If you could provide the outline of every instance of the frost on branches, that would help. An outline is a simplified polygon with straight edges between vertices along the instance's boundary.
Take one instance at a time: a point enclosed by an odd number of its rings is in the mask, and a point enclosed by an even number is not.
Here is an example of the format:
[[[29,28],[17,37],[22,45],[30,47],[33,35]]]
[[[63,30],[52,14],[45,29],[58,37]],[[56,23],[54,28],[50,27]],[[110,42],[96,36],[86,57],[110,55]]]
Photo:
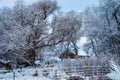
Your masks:
[[[111,71],[112,72],[106,75],[113,80],[120,80],[120,65],[116,64],[114,61],[110,61],[110,65],[112,69]]]

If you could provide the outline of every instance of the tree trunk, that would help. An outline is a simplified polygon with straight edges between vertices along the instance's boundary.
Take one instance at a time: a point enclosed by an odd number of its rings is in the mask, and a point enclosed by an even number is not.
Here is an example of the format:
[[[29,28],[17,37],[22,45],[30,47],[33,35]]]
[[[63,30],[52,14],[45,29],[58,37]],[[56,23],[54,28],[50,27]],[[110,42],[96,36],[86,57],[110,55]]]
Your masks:
[[[96,57],[97,55],[97,54],[94,43],[93,39],[91,39],[91,43],[92,45],[93,51],[95,54]]]
[[[74,43],[76,42],[72,42],[74,46],[74,50],[76,55],[78,55],[78,49],[76,44]]]

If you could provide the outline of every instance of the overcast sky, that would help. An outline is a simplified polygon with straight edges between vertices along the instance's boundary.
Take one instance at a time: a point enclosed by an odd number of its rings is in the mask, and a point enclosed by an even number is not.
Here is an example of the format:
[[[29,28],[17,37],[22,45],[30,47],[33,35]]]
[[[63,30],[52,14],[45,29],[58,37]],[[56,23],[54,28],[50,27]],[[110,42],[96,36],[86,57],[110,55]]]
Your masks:
[[[77,11],[83,11],[86,7],[94,5],[98,5],[98,0],[57,0],[59,5],[60,6],[62,11],[68,11],[72,10]],[[15,0],[0,0],[0,7],[4,6],[13,7],[14,6]],[[37,0],[23,0],[27,3],[25,4],[30,4],[36,1],[39,1]]]

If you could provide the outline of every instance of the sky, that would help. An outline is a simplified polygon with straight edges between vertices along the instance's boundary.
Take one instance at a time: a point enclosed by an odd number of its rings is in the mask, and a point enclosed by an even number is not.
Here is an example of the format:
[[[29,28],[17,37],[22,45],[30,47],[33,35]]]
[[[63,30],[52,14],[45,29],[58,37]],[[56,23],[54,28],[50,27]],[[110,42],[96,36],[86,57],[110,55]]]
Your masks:
[[[58,4],[61,8],[61,10],[66,12],[72,10],[80,12],[84,10],[86,7],[94,5],[98,5],[98,0],[57,0]],[[15,0],[0,0],[0,7],[7,6],[12,8],[14,6]],[[39,1],[37,0],[23,0],[27,3],[25,4],[30,4],[36,1]]]

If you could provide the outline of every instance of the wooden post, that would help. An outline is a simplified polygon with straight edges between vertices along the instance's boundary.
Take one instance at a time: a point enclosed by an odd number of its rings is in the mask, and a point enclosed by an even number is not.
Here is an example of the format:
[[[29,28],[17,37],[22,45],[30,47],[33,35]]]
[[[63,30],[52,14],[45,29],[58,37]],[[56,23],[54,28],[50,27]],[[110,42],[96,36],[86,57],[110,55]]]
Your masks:
[[[13,80],[15,80],[15,69],[13,69]]]
[[[58,80],[57,76],[58,78],[57,71],[58,70],[55,70],[55,80]]]
[[[57,70],[55,70],[55,77],[57,77]]]

